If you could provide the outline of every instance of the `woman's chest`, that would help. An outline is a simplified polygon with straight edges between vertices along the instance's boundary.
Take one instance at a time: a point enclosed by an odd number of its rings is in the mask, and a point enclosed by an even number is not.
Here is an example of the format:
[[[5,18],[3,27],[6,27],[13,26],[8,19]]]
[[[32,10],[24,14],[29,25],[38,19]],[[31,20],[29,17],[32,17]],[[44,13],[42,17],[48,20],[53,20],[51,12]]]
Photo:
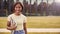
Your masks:
[[[22,17],[14,17],[13,20],[14,21],[18,24],[22,24],[24,20]]]

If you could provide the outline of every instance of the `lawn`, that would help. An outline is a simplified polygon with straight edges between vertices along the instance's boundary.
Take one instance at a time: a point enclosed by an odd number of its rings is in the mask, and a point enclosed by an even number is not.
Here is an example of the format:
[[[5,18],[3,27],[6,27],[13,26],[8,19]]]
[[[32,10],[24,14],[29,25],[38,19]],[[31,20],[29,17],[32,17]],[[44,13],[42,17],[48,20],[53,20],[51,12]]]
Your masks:
[[[27,27],[30,28],[60,28],[60,16],[31,16],[27,17]],[[0,28],[6,28],[7,21],[7,17],[0,17]],[[28,34],[60,34],[60,32],[28,32]],[[9,34],[11,33],[5,32],[0,32],[0,34]]]
[[[31,16],[27,17],[27,27],[30,28],[60,28],[60,16]],[[6,28],[7,21],[7,17],[0,17],[0,28]]]
[[[60,34],[60,32],[30,32],[27,34]],[[0,34],[9,34],[11,34],[6,32],[4,33],[4,32],[0,32]]]

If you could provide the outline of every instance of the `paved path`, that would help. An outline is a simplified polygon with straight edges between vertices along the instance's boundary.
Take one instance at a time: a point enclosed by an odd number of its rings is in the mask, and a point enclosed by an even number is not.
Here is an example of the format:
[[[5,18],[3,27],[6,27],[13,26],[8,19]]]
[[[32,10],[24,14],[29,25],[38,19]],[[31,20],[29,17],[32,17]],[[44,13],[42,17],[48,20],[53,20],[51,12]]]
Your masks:
[[[60,32],[60,28],[27,28],[27,31],[30,32]],[[9,30],[2,28],[4,29],[0,28],[0,32],[11,32]]]

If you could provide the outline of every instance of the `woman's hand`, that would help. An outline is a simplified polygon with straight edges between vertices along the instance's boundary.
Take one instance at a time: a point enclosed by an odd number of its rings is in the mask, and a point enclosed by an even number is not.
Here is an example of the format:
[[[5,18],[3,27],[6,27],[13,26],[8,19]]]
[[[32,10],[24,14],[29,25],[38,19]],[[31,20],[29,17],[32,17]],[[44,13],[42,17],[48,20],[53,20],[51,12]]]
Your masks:
[[[16,30],[17,27],[15,23],[11,25],[10,21],[9,23],[8,21],[7,28],[9,30]]]
[[[10,26],[12,27],[7,27],[8,30],[16,30],[17,26]]]

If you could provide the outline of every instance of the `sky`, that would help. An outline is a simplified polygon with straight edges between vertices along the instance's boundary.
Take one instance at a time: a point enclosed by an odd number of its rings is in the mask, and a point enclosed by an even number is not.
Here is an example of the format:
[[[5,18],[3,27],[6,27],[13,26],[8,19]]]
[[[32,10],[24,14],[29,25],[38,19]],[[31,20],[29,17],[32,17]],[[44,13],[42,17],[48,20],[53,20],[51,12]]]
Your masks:
[[[51,4],[53,2],[53,0],[49,0],[48,3]],[[41,0],[37,0],[37,4],[39,4],[41,2]],[[34,3],[34,1],[36,1],[36,0],[33,0],[31,2],[32,5]],[[55,2],[58,2],[59,4],[60,0],[55,0]],[[25,0],[28,1],[28,5],[30,3],[30,0]],[[23,0],[19,0],[20,2],[23,2]],[[46,0],[43,0],[43,2],[47,2]],[[16,2],[16,0],[14,0]]]

